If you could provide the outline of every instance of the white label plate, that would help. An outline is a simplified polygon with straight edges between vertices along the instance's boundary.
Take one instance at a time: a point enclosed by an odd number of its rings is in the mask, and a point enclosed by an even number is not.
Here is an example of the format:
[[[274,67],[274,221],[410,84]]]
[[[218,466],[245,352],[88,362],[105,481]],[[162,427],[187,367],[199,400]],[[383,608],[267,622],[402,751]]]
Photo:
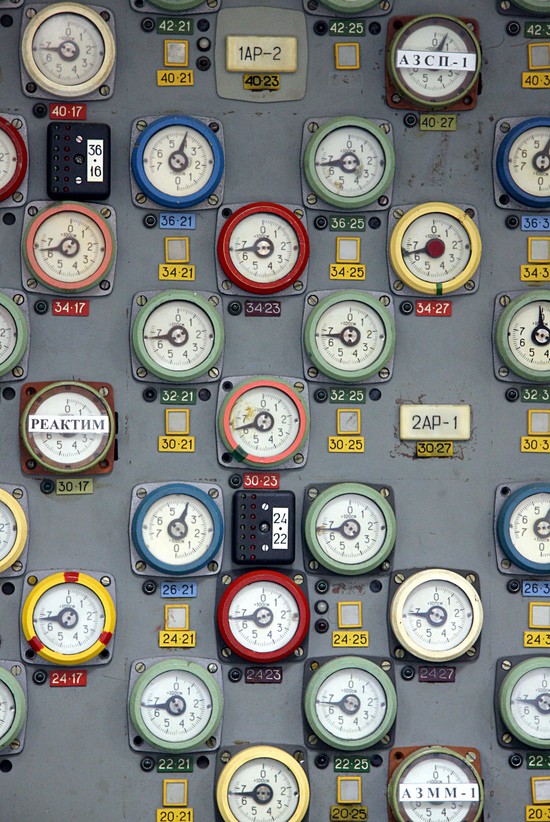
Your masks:
[[[424,404],[401,404],[400,409],[400,440],[469,440],[471,429],[471,406],[466,404],[452,405],[436,404],[432,405]]]
[[[472,72],[476,71],[477,65],[477,55],[472,53],[402,50],[397,50],[396,61],[396,67],[399,69],[413,69],[417,68],[427,70],[451,70],[457,72]]]
[[[226,70],[230,72],[266,72],[291,73],[297,71],[297,47],[298,41],[296,37],[274,37],[250,35],[235,36],[229,35],[226,38]]]

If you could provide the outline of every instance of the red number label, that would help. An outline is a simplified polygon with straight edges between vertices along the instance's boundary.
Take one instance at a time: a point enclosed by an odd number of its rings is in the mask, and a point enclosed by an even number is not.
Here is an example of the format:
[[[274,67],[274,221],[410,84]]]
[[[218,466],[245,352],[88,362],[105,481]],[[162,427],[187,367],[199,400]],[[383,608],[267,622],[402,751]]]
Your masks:
[[[280,475],[277,473],[270,473],[248,472],[243,475],[243,488],[248,489],[279,489],[279,483]]]
[[[49,114],[50,120],[76,120],[85,121],[87,118],[87,106],[83,103],[68,103],[64,104],[56,103],[50,103],[49,108]]]
[[[452,316],[452,302],[448,300],[416,300],[415,305],[415,310],[416,316],[437,317],[448,317]]]
[[[89,300],[75,300],[71,299],[67,300],[56,299],[52,301],[52,312],[53,316],[69,316],[74,317],[89,316]]]
[[[83,670],[73,670],[69,671],[51,671],[49,681],[50,687],[85,687],[87,684],[87,671]]]

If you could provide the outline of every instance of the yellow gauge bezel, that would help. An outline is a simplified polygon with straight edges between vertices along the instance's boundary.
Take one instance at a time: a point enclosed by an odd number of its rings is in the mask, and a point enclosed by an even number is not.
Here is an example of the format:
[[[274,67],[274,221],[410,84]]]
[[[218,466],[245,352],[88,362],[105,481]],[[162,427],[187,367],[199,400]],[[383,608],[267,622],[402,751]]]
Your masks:
[[[25,546],[28,535],[28,525],[25,513],[18,501],[8,492],[0,488],[0,502],[5,504],[11,512],[15,521],[17,531],[17,535],[14,544],[9,552],[0,562],[0,573],[4,571],[14,563],[20,556]]]
[[[25,638],[38,655],[48,662],[63,665],[77,665],[85,663],[97,656],[106,647],[112,636],[116,622],[116,612],[114,603],[109,593],[99,581],[86,573],[73,571],[64,571],[55,573],[45,577],[36,584],[28,595],[23,605],[21,619],[22,627]],[[40,598],[46,591],[57,585],[80,584],[90,589],[99,599],[104,609],[105,619],[101,635],[90,648],[75,654],[65,654],[51,649],[44,645],[36,636],[33,623],[33,617],[35,609]],[[43,646],[38,649],[37,645]]]
[[[299,792],[299,798],[297,808],[293,815],[289,817],[288,822],[301,822],[304,818],[309,805],[310,793],[309,783],[303,768],[292,755],[285,751],[276,747],[267,745],[259,745],[242,750],[235,754],[224,767],[218,779],[216,790],[216,800],[220,814],[225,822],[240,822],[230,809],[228,798],[228,792],[230,781],[238,769],[243,765],[253,760],[265,758],[271,759],[284,765],[289,769],[296,780]]]
[[[394,228],[389,241],[389,252],[390,264],[400,280],[410,288],[420,293],[439,296],[455,291],[473,277],[480,263],[482,248],[481,236],[475,222],[460,208],[451,204],[442,202],[430,202],[413,207],[405,212]],[[402,244],[404,234],[414,221],[423,216],[433,213],[447,215],[457,220],[468,234],[471,250],[470,258],[465,267],[460,274],[448,281],[440,283],[427,282],[419,278],[409,270],[402,256]]]

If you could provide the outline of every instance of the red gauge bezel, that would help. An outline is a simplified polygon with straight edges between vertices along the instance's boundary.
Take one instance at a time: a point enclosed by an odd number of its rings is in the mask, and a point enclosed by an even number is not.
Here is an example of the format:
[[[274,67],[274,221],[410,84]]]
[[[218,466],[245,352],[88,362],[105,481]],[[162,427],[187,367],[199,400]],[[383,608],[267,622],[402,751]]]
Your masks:
[[[244,659],[258,663],[270,663],[284,659],[293,653],[301,644],[307,635],[310,619],[310,612],[308,603],[305,593],[287,576],[277,571],[261,570],[256,570],[246,573],[234,580],[224,592],[220,600],[217,611],[218,628],[224,641],[230,649]],[[248,649],[236,640],[230,629],[229,614],[229,608],[236,594],[249,585],[256,582],[272,582],[282,586],[292,594],[298,606],[299,614],[298,628],[291,641],[278,650],[266,653],[261,653]]]
[[[224,272],[235,285],[247,292],[259,295],[277,293],[291,286],[300,276],[304,270],[309,258],[309,239],[305,226],[290,209],[272,202],[260,201],[243,206],[233,213],[223,226],[218,237],[217,248],[218,259]],[[284,277],[274,282],[262,284],[251,280],[240,272],[232,260],[229,249],[231,237],[235,228],[243,219],[257,213],[268,213],[279,217],[289,224],[296,234],[299,246],[299,252],[297,260],[290,272]]]
[[[6,186],[0,188],[0,201],[3,201],[15,193],[24,179],[28,168],[28,154],[25,142],[19,132],[4,118],[0,116],[0,130],[6,133],[13,142],[15,147],[17,160],[15,173]]]

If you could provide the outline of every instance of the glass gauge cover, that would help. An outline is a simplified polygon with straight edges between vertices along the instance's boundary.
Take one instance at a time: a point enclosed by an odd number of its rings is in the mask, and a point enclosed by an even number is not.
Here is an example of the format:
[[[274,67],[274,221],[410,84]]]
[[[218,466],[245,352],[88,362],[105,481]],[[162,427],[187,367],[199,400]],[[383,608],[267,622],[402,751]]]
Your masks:
[[[202,665],[190,660],[170,659],[153,664],[140,675],[131,691],[129,705],[131,720],[142,739],[149,745],[162,751],[183,752],[202,747],[215,732],[222,718],[223,704],[222,692],[215,678]]]
[[[346,116],[333,119],[322,125],[308,142],[304,156],[304,171],[309,186],[323,201],[333,206],[348,209],[359,209],[376,201],[386,190],[392,182],[395,168],[395,153],[392,143],[379,124],[359,117]]]
[[[447,108],[463,101],[477,83],[481,66],[481,49],[478,39],[468,24],[457,18],[446,15],[424,15],[411,19],[396,30],[388,51],[388,70],[391,81],[399,94],[420,108],[429,109]]]
[[[80,292],[91,288],[104,279],[112,268],[115,252],[115,240],[107,221],[98,213],[86,206],[76,203],[65,203],[61,205],[48,206],[40,211],[27,226],[23,239],[23,254],[28,270],[39,282],[55,291],[66,292]]]
[[[481,257],[481,239],[478,228],[468,214],[458,207],[443,202],[430,202],[410,209],[399,219],[390,237],[389,254],[391,265],[401,281],[414,290],[423,294],[440,295],[452,292],[463,286],[476,273]]]
[[[115,61],[115,40],[110,28],[97,11],[80,3],[64,2],[50,4],[39,10],[30,20],[23,33],[21,48],[23,64],[30,78],[44,91],[56,97],[69,98],[82,98],[99,89],[107,80],[113,69]]]
[[[499,182],[509,196],[519,203],[530,208],[545,209],[550,207],[550,117],[533,117],[522,121],[509,130],[499,146],[496,159],[496,171]]]
[[[76,665],[85,663],[96,657],[106,648],[112,637],[116,620],[115,607],[110,594],[102,584],[88,574],[76,571],[55,573],[43,578],[32,588],[23,605],[22,614],[22,626],[25,639],[36,654],[49,663],[65,665]]]
[[[4,201],[16,192],[24,179],[28,168],[28,154],[26,144],[19,131],[15,128],[4,118],[0,116],[0,202]]]
[[[476,590],[463,576],[455,572],[442,569],[431,569],[413,573],[397,588],[390,605],[390,619],[391,627],[399,644],[412,655],[422,660],[442,662],[457,659],[473,647],[481,632],[483,617],[482,603]]]
[[[301,765],[287,752],[273,746],[253,746],[240,751],[234,755],[224,767],[218,779],[216,790],[216,798],[218,809],[224,822],[301,822],[305,817],[309,803],[310,791],[307,777]]]
[[[550,0],[513,0],[513,4],[519,8],[534,14],[546,15],[550,15]]]
[[[304,271],[309,255],[309,242],[306,228],[298,217],[288,208],[270,202],[256,202],[238,209],[224,224],[219,236],[217,246],[218,257],[224,272],[235,285],[246,291],[257,294],[269,294],[281,291],[292,285]]]
[[[480,774],[468,761],[466,757],[453,750],[437,746],[431,746],[416,751],[406,756],[393,773],[388,788],[388,797],[391,809],[397,822],[478,822],[482,816],[484,801],[484,789]],[[433,799],[437,786],[441,786],[441,798]],[[456,793],[457,798],[446,798],[449,788]],[[420,790],[426,798],[421,800],[416,799]]]
[[[304,345],[306,354],[320,372],[332,379],[347,382],[357,382],[374,376],[390,360],[395,348],[395,324],[392,316],[379,298],[362,291],[336,291],[321,299],[308,316],[304,329]]]
[[[497,534],[500,545],[509,559],[523,570],[533,573],[546,574],[550,573],[550,483],[534,483],[522,487],[513,492],[506,500],[499,513],[497,521]]]
[[[150,4],[157,8],[164,10],[173,12],[180,11],[185,11],[199,6],[205,0],[149,0]]]
[[[170,208],[183,208],[195,206],[207,199],[216,189],[223,175],[224,165],[223,150],[220,141],[212,129],[199,120],[178,115],[162,117],[152,122],[141,131],[132,149],[131,166],[136,183],[146,196],[159,205]]]
[[[134,319],[132,327],[132,346],[138,360],[154,377],[171,382],[187,382],[206,374],[219,359],[223,350],[224,332],[221,317],[208,299],[196,293],[175,291],[163,291],[148,299]]]
[[[19,735],[25,724],[27,708],[24,691],[16,677],[6,669],[0,666],[0,750],[7,748]]]
[[[45,468],[56,473],[68,474],[81,473],[96,466],[103,461],[108,462],[107,457],[115,436],[115,424],[113,411],[99,391],[85,383],[68,381],[46,384],[34,393],[21,414],[20,428],[24,446],[30,456]],[[100,466],[108,468],[108,464]]]
[[[223,541],[223,520],[220,510],[209,495],[199,488],[185,483],[170,483],[153,490],[144,497],[134,513],[131,529],[133,543],[144,560],[155,569],[171,576],[187,575],[205,567],[218,552]]]
[[[29,336],[27,318],[11,296],[0,292],[0,376],[4,376],[14,369],[23,357],[27,349]]]
[[[224,592],[218,607],[218,625],[222,638],[229,648],[243,658],[251,661],[268,663],[280,660],[292,654],[306,638],[309,622],[309,608],[306,597],[301,588],[288,577],[276,571],[253,571],[236,578]]]
[[[359,13],[375,6],[379,3],[379,0],[322,0],[322,5],[332,10],[342,13]]]
[[[545,749],[550,748],[550,659],[546,657],[530,657],[515,665],[505,676],[500,687],[498,699],[499,709],[503,722],[511,733],[524,744],[532,748]]]
[[[550,290],[535,289],[521,295],[510,302],[499,317],[496,329],[496,343],[499,355],[509,369],[525,380],[535,382],[548,382],[550,378]]]
[[[356,750],[373,746],[380,742],[388,733],[395,721],[397,710],[397,697],[393,683],[384,671],[374,663],[358,657],[344,656],[329,661],[316,670],[307,686],[304,697],[305,712],[309,724],[317,737],[325,743],[337,749]]]
[[[365,573],[379,566],[387,557],[394,546],[396,534],[396,522],[393,510],[385,498],[376,490],[366,485],[357,483],[341,483],[329,487],[317,496],[308,511],[304,527],[306,542],[312,554],[322,565],[337,574],[354,575]]]
[[[22,507],[12,494],[0,487],[0,573],[10,567],[21,555],[26,545],[28,534],[28,527],[26,515]]]

